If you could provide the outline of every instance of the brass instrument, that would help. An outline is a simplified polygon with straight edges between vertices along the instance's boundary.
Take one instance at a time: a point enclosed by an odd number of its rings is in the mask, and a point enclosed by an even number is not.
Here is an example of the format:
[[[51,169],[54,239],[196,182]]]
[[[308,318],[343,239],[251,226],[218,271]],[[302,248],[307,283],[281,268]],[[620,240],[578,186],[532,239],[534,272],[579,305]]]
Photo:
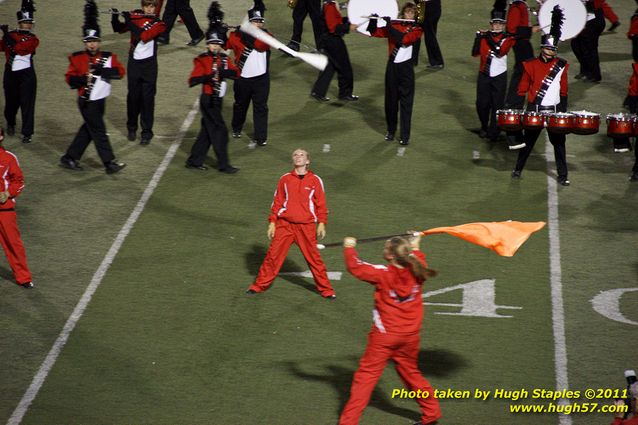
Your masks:
[[[423,24],[425,16],[425,4],[426,0],[417,0],[416,9],[416,22],[420,24]]]
[[[294,9],[296,7],[297,1],[298,0],[288,0],[287,4],[289,8]]]

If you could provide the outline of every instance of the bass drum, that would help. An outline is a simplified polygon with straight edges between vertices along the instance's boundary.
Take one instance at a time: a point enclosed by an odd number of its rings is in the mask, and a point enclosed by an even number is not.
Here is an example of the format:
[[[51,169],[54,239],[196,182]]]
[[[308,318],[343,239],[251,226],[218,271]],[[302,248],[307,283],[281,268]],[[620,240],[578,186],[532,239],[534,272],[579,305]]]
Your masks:
[[[571,133],[582,135],[589,135],[598,133],[599,129],[600,121],[600,114],[592,112],[586,111],[574,111],[570,112],[574,115],[574,125]]]
[[[380,17],[388,16],[393,19],[397,18],[399,13],[399,8],[396,0],[349,0],[347,9],[348,13],[348,18],[352,24],[358,25],[357,31],[368,36],[371,35],[365,30],[369,21],[367,17],[373,14],[377,14]],[[380,28],[386,25],[384,19],[379,19],[376,25]]]
[[[559,6],[563,10],[564,21],[561,27],[561,35],[560,40],[563,41],[576,37],[585,27],[587,20],[587,12],[586,8],[581,0],[548,0],[544,1],[538,13],[538,19],[539,25],[544,34],[548,34],[550,30],[552,17],[552,10],[555,6]]]

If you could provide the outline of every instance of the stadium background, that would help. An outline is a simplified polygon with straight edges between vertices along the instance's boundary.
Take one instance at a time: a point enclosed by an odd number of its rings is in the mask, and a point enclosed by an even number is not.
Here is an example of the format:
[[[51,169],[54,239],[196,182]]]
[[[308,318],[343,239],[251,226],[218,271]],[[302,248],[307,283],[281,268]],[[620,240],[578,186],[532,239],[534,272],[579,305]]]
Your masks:
[[[547,221],[548,171],[540,141],[520,182],[508,177],[516,157],[502,142],[492,144],[476,137],[475,84],[478,62],[470,53],[475,30],[487,27],[492,1],[445,1],[438,34],[447,66],[440,72],[425,71],[425,48],[417,70],[412,142],[404,156],[396,156],[398,145],[384,142],[383,81],[387,43],[354,34],[346,38],[354,69],[357,104],[318,103],[307,97],[317,72],[306,65],[272,52],[269,145],[249,150],[247,135],[230,143],[231,161],[242,170],[234,176],[188,170],[182,166],[199,127],[199,116],[187,130],[177,153],[104,278],[26,416],[23,424],[253,424],[334,424],[348,396],[351,378],[364,347],[371,320],[372,288],[345,274],[333,283],[339,300],[330,304],[313,292],[312,280],[296,276],[280,277],[269,292],[254,298],[244,294],[267,249],[266,219],[277,178],[290,168],[289,153],[301,145],[311,151],[313,168],[325,181],[330,211],[327,241],[337,241],[347,234],[361,237],[477,221]],[[26,176],[26,188],[18,203],[20,225],[37,289],[25,292],[14,285],[5,260],[0,267],[0,420],[8,420],[74,308],[182,126],[200,91],[186,87],[193,57],[205,47],[188,48],[186,28],[177,24],[170,45],[161,47],[154,141],[146,148],[126,140],[125,115],[126,81],[115,82],[107,102],[106,123],[116,155],[129,165],[120,175],[106,176],[92,146],[87,151],[82,174],[64,171],[56,163],[81,123],[74,92],[63,82],[70,52],[81,49],[82,1],[39,1],[35,29],[41,41],[35,60],[39,81],[34,142],[28,146],[9,136],[3,144],[18,156]],[[547,230],[535,234],[513,258],[502,258],[489,251],[446,236],[427,237],[422,244],[430,263],[441,275],[427,285],[429,292],[481,280],[493,280],[498,305],[522,308],[497,310],[508,319],[438,314],[460,312],[457,306],[428,305],[422,336],[421,368],[437,389],[555,389],[554,345]],[[603,126],[598,136],[568,136],[571,188],[558,188],[559,228],[569,385],[573,389],[624,387],[623,369],[636,367],[635,326],[611,320],[592,310],[591,299],[602,291],[635,287],[638,273],[636,207],[638,185],[627,182],[634,154],[613,154]],[[631,44],[624,36],[635,4],[628,0],[610,2],[623,23],[617,32],[600,37],[603,83],[594,85],[573,80],[578,67],[566,42],[559,53],[570,61],[570,110],[587,109],[604,114],[620,111],[631,68]],[[509,415],[506,401],[444,400],[442,406],[446,424],[557,424],[557,415]],[[361,422],[369,424],[409,423],[419,417],[412,400],[390,399],[391,390],[402,385],[393,370],[387,369]],[[267,27],[284,43],[290,35],[291,19],[285,0],[268,0]],[[108,14],[101,16],[104,49],[115,52],[126,63],[129,37],[111,33]],[[222,1],[229,25],[238,24],[250,1]],[[627,319],[637,321],[638,292],[628,292],[619,307]],[[19,4],[14,0],[0,3],[0,21],[13,24]],[[307,269],[300,254],[293,248],[282,272],[299,272]],[[611,414],[578,414],[574,424],[611,423]],[[344,272],[339,249],[323,252],[329,271]],[[462,292],[455,290],[428,298],[429,302],[461,304]],[[381,244],[361,245],[361,256],[380,263]],[[204,27],[208,2],[192,0],[200,24]],[[136,1],[98,1],[100,7],[135,8]],[[224,109],[229,123],[232,99],[229,95]],[[312,40],[308,19],[303,41]],[[479,150],[482,159],[472,161],[473,150]],[[335,81],[328,96],[336,99]]]

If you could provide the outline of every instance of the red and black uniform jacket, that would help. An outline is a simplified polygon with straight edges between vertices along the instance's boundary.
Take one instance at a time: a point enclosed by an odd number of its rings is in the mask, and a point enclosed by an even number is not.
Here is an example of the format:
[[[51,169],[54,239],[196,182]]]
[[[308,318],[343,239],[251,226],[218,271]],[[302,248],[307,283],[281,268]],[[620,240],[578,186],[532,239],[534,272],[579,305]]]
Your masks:
[[[85,97],[87,94],[88,77],[89,69],[91,66],[93,75],[98,76],[105,80],[117,80],[123,78],[125,74],[125,68],[118,60],[116,54],[109,52],[98,51],[95,55],[91,55],[87,50],[75,52],[69,56],[69,67],[65,75],[66,81],[72,89],[77,89],[79,97]],[[111,58],[111,67],[104,67],[103,63],[106,58]]]
[[[10,70],[16,55],[22,56],[31,55],[31,68],[33,65],[33,57],[39,44],[39,39],[34,34],[29,31],[16,29],[4,34],[4,35],[0,41],[0,51],[4,51],[6,56],[6,67]]]
[[[145,15],[143,11],[139,9],[129,12],[129,18],[125,17],[125,23],[120,22],[117,14],[112,14],[112,27],[114,32],[121,33],[131,32],[130,43],[129,58],[132,58],[137,44],[141,41],[146,43],[153,40],[166,31],[166,25],[158,16],[152,15]],[[157,57],[157,46],[155,43],[153,57]]]
[[[506,31],[516,39],[530,39],[532,34],[532,29],[530,25],[528,6],[524,0],[514,0],[509,7],[506,20]]]
[[[421,26],[405,22],[392,22],[390,27],[386,26],[381,28],[376,27],[377,19],[371,19],[367,29],[370,33],[372,37],[384,38],[388,38],[388,53],[391,60],[396,54],[396,49],[409,46],[419,41],[423,33]]]
[[[638,9],[636,9],[636,10],[632,16],[631,19],[630,23],[630,27],[627,33],[627,38],[632,39],[637,39],[638,37]]]
[[[342,16],[335,1],[331,0],[324,2],[322,10],[322,32],[335,36],[342,37],[350,31],[350,22],[348,18]]]
[[[226,46],[227,49],[233,49],[235,65],[241,70],[242,70],[246,60],[252,51],[255,50],[259,52],[268,52],[268,59],[269,59],[270,50],[270,46],[262,41],[255,38],[239,30],[236,30],[230,34]],[[272,35],[269,31],[264,30],[267,34]],[[267,66],[269,66],[269,60],[267,61]]]
[[[202,93],[208,95],[220,96],[220,86],[224,79],[228,78],[233,79],[238,78],[240,74],[239,70],[233,63],[227,55],[223,53],[219,53],[205,52],[196,57],[193,61],[194,66],[189,79],[189,88],[202,83]]]
[[[506,55],[514,44],[515,42],[514,38],[504,33],[500,33],[488,31],[489,32],[477,32],[472,51],[472,56],[476,57],[480,55],[480,65],[479,72],[489,75],[490,73],[489,65],[492,57],[502,57]]]
[[[375,285],[373,318],[374,326],[379,332],[397,335],[413,335],[419,333],[422,323],[424,309],[421,295],[423,280],[418,279],[412,274],[411,267],[400,268],[393,265],[375,265],[364,262],[359,258],[355,248],[344,248],[344,257],[346,268],[352,275],[361,280]],[[427,266],[424,253],[415,249],[412,253],[423,265]]]
[[[629,81],[628,92],[628,105],[631,113],[635,113],[638,109],[638,63],[634,62],[632,65],[632,74]]]
[[[536,104],[538,101],[537,96],[545,78],[551,71],[554,65],[561,59],[556,57],[548,61],[544,60],[541,56],[523,62],[524,71],[518,87],[518,95],[521,96],[527,95],[528,104]],[[565,63],[560,79],[560,111],[565,113],[568,91],[568,70],[569,64]]]
[[[24,187],[24,177],[16,156],[12,153],[4,149],[4,147],[0,146],[0,190],[3,191],[7,190],[9,193],[9,199],[4,203],[0,203],[0,210],[11,210],[15,208],[15,198],[20,194]]]
[[[328,211],[326,201],[324,187],[322,179],[312,172],[308,170],[302,179],[293,168],[292,171],[283,175],[279,181],[275,192],[270,214],[268,220],[275,223],[278,219],[283,219],[291,223],[301,224],[312,223],[322,223],[327,224]]]

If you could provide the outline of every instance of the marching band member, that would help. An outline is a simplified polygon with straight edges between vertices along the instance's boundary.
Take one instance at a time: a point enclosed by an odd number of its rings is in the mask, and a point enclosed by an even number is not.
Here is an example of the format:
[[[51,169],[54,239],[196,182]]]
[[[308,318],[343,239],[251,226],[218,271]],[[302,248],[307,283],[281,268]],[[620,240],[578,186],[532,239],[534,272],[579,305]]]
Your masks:
[[[539,32],[541,27],[530,25],[529,12],[528,6],[525,0],[514,0],[510,5],[507,14],[506,22],[507,22],[506,30],[509,35],[515,38],[515,43],[513,47],[515,62],[506,98],[506,104],[508,108],[517,109],[522,109],[525,99],[518,95],[518,87],[523,71],[523,62],[534,57],[534,52],[530,40],[532,33]]]
[[[246,118],[251,99],[253,103],[254,142],[259,146],[265,146],[267,142],[268,116],[268,99],[270,88],[269,63],[270,55],[270,46],[238,29],[231,33],[228,39],[227,48],[233,50],[235,63],[241,72],[240,78],[234,80],[234,98],[233,113],[231,125],[233,137],[237,138],[241,137],[241,132]],[[248,10],[249,22],[258,28],[263,29],[265,7],[262,0],[255,0],[254,7]]]
[[[568,69],[569,65],[566,60],[557,57],[557,49],[560,39],[563,15],[559,6],[555,6],[552,12],[552,25],[549,34],[542,36],[540,57],[523,62],[524,72],[519,85],[518,94],[522,96],[527,95],[527,110],[536,111],[566,112],[567,108],[568,82]],[[567,162],[566,157],[566,135],[549,132],[549,139],[554,148],[554,152],[557,169],[557,182],[564,186],[569,186]],[[524,134],[525,147],[520,150],[515,167],[511,174],[512,179],[520,179],[522,171],[531,152],[542,130],[525,129]]]
[[[388,39],[388,50],[389,56],[386,68],[385,81],[385,111],[387,130],[385,141],[393,141],[397,129],[399,110],[400,112],[400,145],[408,145],[410,140],[411,120],[414,99],[415,85],[413,59],[413,44],[419,42],[423,31],[416,22],[395,21],[393,23],[389,17],[384,17],[387,26],[377,29],[377,19],[370,19],[367,29],[371,36]],[[408,2],[402,7],[399,17],[406,20],[415,20],[417,7],[414,3]]]
[[[4,139],[4,130],[0,127],[0,166],[3,171],[3,177],[0,181],[0,241],[15,278],[17,284],[26,289],[34,288],[32,276],[27,264],[25,251],[18,227],[15,208],[17,199],[24,187],[24,177],[16,156],[1,145]]]
[[[187,28],[191,39],[187,44],[189,46],[195,46],[201,42],[204,39],[205,35],[199,25],[190,4],[190,0],[167,0],[166,5],[162,19],[166,26],[166,30],[157,40],[158,43],[165,45],[169,44],[170,40],[170,32],[171,32],[178,15],[180,16]]]
[[[429,64],[425,67],[432,70],[444,69],[444,61],[437,38],[437,27],[442,13],[441,0],[425,0],[425,6],[424,19],[421,25],[423,31],[424,45],[425,43]],[[415,59],[418,63],[418,56],[420,48],[420,42],[414,44],[415,50]]]
[[[142,130],[140,145],[148,145],[153,137],[154,110],[158,70],[157,55],[157,39],[165,30],[166,26],[156,15],[157,0],[141,0],[141,8],[130,12],[122,12],[124,23],[120,22],[117,13],[112,13],[112,27],[115,32],[120,33],[131,31],[129,57],[127,68],[128,89],[127,100],[127,120],[128,140],[135,141],[139,118]]]
[[[574,77],[582,80],[596,83],[601,81],[600,59],[598,50],[599,38],[605,28],[605,22],[602,7],[602,0],[588,0],[585,4],[587,12],[587,21],[584,29],[575,37],[571,41],[571,47],[580,64],[580,72]]]
[[[627,36],[632,42],[632,54],[634,62],[638,62],[638,10],[637,8],[631,18],[629,32],[628,30]],[[636,0],[637,5],[638,4],[638,0]]]
[[[186,162],[186,167],[203,171],[207,169],[203,164],[211,145],[212,145],[218,162],[218,171],[229,174],[233,174],[240,170],[230,165],[228,157],[228,130],[222,115],[222,100],[226,90],[226,78],[238,78],[239,71],[229,58],[223,51],[227,40],[227,28],[223,22],[223,14],[217,1],[213,1],[209,7],[208,16],[210,23],[206,36],[206,40],[208,51],[197,56],[194,60],[194,66],[189,79],[189,87],[202,84],[202,92],[200,98],[200,107],[202,115],[200,131],[192,147],[190,155]]]
[[[290,41],[286,46],[293,50],[299,51],[303,29],[303,23],[307,15],[309,15],[312,25],[314,36],[315,46],[319,46],[319,41],[322,33],[321,26],[321,14],[320,10],[321,6],[321,0],[289,0],[289,4],[293,9],[292,15],[293,21],[293,31]]]
[[[480,57],[480,64],[477,85],[476,108],[481,125],[481,129],[479,134],[481,138],[488,138],[495,142],[499,134],[496,118],[496,111],[503,108],[507,86],[507,53],[514,43],[514,39],[504,33],[505,26],[506,0],[497,0],[491,13],[490,31],[477,31],[471,55]]]
[[[634,62],[632,65],[632,74],[629,81],[627,101],[627,106],[629,107],[630,113],[635,114],[638,110],[638,62]],[[626,152],[631,149],[631,145],[629,137],[624,137],[620,138],[614,138],[614,147],[617,152]],[[632,174],[629,180],[633,182],[638,181],[638,141],[634,149],[636,161],[632,169]]]
[[[33,62],[33,57],[39,44],[38,38],[31,32],[34,21],[34,6],[32,0],[23,0],[21,10],[17,12],[18,28],[10,31],[7,25],[0,26],[3,36],[0,42],[0,51],[5,51],[6,61],[3,84],[5,96],[5,106],[4,113],[7,124],[7,134],[11,136],[15,135],[16,117],[19,108],[21,110],[22,126],[22,143],[31,143],[34,130],[34,119],[37,84],[37,79]]]
[[[310,170],[310,156],[305,149],[296,149],[292,154],[293,170],[280,178],[274,195],[267,233],[271,243],[254,283],[247,289],[246,294],[260,293],[269,289],[279,272],[292,243],[298,245],[312,273],[317,290],[325,299],[335,300],[336,296],[327,275],[327,270],[317,247],[317,238],[325,238],[328,211],[326,203],[323,181]]]
[[[338,75],[339,99],[346,101],[356,101],[360,98],[352,94],[353,90],[353,73],[346,45],[343,39],[344,35],[356,29],[356,25],[350,23],[347,17],[342,17],[335,0],[324,0],[322,11],[322,33],[318,47],[323,50],[328,55],[329,62],[325,69],[321,71],[317,79],[312,88],[311,97],[323,102],[331,100],[325,96],[333,76],[336,70]]]
[[[76,52],[69,56],[70,63],[66,75],[66,80],[70,87],[78,90],[78,105],[84,122],[65,154],[60,159],[61,166],[74,170],[82,170],[79,161],[92,139],[95,143],[97,152],[105,167],[107,174],[118,173],[126,164],[118,162],[115,158],[106,130],[103,117],[105,109],[105,101],[111,91],[111,80],[121,79],[125,74],[125,69],[118,60],[116,54],[100,50],[100,30],[97,20],[97,6],[94,0],[87,0],[85,6],[85,23],[83,27],[83,41],[85,45],[85,50]]]
[[[353,378],[349,399],[340,416],[339,425],[357,425],[375,387],[389,360],[393,360],[396,370],[404,384],[411,391],[420,391],[421,395],[414,399],[421,409],[421,419],[415,425],[435,424],[441,416],[440,405],[428,380],[422,376],[417,364],[420,347],[420,334],[423,318],[423,304],[421,295],[424,282],[431,277],[436,276],[436,272],[428,268],[424,254],[419,248],[421,236],[417,236],[410,241],[402,237],[394,237],[386,242],[382,254],[388,265],[375,265],[367,263],[360,259],[356,250],[356,239],[352,237],[344,237],[344,258],[347,270],[356,278],[375,286],[373,318],[374,322],[368,336],[368,344]]]

